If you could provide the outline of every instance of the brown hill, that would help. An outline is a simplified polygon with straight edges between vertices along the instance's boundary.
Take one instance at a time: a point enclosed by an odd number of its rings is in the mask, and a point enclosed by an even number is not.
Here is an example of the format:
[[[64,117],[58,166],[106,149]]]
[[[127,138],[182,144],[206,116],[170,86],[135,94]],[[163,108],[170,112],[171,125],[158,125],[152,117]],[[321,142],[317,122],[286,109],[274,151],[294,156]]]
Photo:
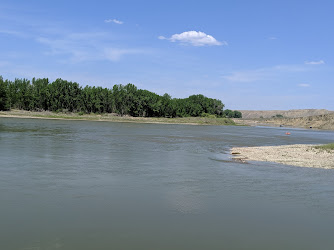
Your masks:
[[[271,124],[286,126],[299,127],[308,128],[325,129],[330,130],[334,130],[334,112],[331,113],[322,115],[304,117],[292,118],[279,118],[263,119],[263,122]]]
[[[331,113],[334,114],[334,111],[330,111],[325,109],[294,109],[292,110],[258,110],[260,111],[252,110],[238,110],[242,113],[242,117],[245,119],[272,118],[273,116],[280,115],[287,118],[307,117],[311,116],[315,116],[329,114]]]

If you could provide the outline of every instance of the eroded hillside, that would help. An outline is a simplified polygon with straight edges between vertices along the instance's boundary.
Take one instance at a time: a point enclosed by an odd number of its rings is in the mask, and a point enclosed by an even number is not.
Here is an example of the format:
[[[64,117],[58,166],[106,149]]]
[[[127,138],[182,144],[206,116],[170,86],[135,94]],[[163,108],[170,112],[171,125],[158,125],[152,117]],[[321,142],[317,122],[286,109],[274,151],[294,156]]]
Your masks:
[[[242,112],[242,117],[245,119],[271,118],[274,116],[281,116],[289,118],[305,117],[323,115],[333,113],[334,115],[334,111],[330,111],[325,109],[295,109],[291,110],[258,110],[260,111],[252,110],[240,110],[241,114]]]
[[[267,123],[278,125],[287,126],[299,127],[308,128],[325,129],[330,130],[334,130],[334,113],[330,113],[330,114],[319,115],[315,116],[302,117],[294,118],[279,118],[265,119],[264,122]]]

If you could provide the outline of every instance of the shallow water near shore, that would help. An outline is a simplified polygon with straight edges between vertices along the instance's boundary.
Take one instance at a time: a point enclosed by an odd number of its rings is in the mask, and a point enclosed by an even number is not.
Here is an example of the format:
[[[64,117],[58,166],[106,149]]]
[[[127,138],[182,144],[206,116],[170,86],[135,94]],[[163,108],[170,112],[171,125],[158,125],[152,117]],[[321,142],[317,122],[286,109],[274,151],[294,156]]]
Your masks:
[[[334,132],[297,129],[260,127],[169,125],[55,120],[0,118],[0,249],[333,249],[334,211],[334,170],[303,168],[263,162],[240,163],[231,159],[230,147],[296,144],[323,144],[333,142]],[[291,132],[290,136],[284,135],[287,131]]]

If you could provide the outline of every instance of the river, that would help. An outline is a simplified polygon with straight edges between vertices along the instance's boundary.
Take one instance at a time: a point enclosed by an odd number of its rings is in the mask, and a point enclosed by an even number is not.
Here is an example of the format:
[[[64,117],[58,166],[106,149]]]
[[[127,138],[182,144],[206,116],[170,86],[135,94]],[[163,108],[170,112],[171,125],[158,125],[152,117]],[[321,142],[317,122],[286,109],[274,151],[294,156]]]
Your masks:
[[[334,141],[334,132],[281,128],[225,126],[206,126],[122,123],[8,118],[0,118],[0,249],[36,250],[41,249],[249,249],[334,249],[334,170],[314,169],[262,162],[241,163],[231,160],[230,147],[293,144],[322,144]],[[285,135],[286,130],[290,132],[290,136]]]

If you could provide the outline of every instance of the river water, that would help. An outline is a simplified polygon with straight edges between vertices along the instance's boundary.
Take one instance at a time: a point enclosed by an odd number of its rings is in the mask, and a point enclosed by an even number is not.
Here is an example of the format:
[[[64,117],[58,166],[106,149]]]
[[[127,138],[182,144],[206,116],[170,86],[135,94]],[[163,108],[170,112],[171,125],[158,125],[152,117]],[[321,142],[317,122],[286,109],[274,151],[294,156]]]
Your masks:
[[[261,162],[240,163],[232,160],[229,151],[232,146],[249,146],[295,144],[313,144],[328,143],[334,141],[334,132],[297,129],[256,127],[171,125],[28,119],[0,118],[0,249],[23,249],[27,250],[48,249],[241,249],[334,249],[334,239],[332,235],[334,228],[334,170],[313,169]],[[290,132],[290,136],[285,135],[286,130]]]

